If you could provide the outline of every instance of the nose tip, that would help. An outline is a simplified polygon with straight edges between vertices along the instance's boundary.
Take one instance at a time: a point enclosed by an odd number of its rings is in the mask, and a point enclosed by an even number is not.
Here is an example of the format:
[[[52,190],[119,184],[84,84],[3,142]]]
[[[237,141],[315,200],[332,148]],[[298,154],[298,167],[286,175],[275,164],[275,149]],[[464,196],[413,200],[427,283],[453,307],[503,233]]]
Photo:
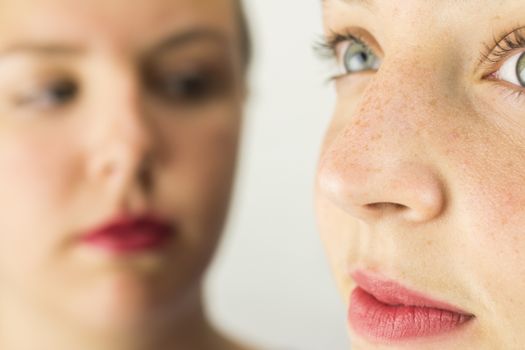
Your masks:
[[[122,118],[115,118],[119,121],[107,125],[103,132],[97,133],[93,136],[93,140],[88,150],[90,160],[88,166],[88,171],[91,177],[102,180],[103,179],[117,178],[121,180],[135,178],[144,183],[149,182],[149,175],[150,165],[154,156],[158,156],[158,147],[156,143],[153,128],[145,119],[142,115],[136,113],[123,116]]]
[[[437,217],[443,211],[445,204],[445,196],[442,183],[436,173],[429,167],[423,164],[408,162],[394,162],[394,164],[373,167],[365,164],[340,164],[333,158],[328,158],[321,163],[318,175],[318,186],[322,195],[335,205],[353,216],[365,221],[370,222],[386,218],[394,218],[413,223],[429,221]]]

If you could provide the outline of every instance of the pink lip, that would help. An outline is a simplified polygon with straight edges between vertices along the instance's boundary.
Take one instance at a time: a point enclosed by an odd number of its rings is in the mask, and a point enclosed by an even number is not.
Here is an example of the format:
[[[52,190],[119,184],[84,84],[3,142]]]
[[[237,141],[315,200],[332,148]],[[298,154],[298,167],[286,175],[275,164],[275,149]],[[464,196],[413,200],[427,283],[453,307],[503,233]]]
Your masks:
[[[115,253],[126,253],[139,252],[147,250],[157,249],[165,245],[175,232],[173,225],[166,221],[160,219],[151,214],[145,214],[138,216],[121,215],[115,218],[106,224],[86,233],[81,237],[81,241],[85,244],[91,245],[97,248]]]
[[[394,281],[384,279],[375,275],[359,271],[352,273],[352,277],[358,286],[352,291],[348,316],[350,325],[357,333],[375,342],[387,344],[445,334],[456,330],[475,317],[474,316],[448,303],[432,299],[418,292],[410,290]]]

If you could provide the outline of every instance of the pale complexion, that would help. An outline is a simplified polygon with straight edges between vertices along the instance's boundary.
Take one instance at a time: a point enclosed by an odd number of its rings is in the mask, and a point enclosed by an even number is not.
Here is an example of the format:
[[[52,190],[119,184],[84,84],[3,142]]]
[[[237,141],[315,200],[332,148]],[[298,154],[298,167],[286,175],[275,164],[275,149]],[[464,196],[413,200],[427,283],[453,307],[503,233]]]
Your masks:
[[[235,162],[241,109],[244,93],[241,43],[235,2],[230,0],[157,0],[135,1],[3,0],[0,5],[0,258],[0,348],[8,350],[231,349],[238,348],[214,331],[206,319],[201,300],[201,279],[219,237],[227,207]],[[176,239],[167,251],[117,257],[78,244],[77,237],[85,231],[102,224],[118,213],[139,213],[153,211],[176,223],[179,229]]]
[[[525,26],[525,3],[520,0],[468,0],[464,1],[390,0],[361,1],[325,0],[323,6],[326,36],[350,33],[362,39],[379,61],[362,71],[346,72],[336,80],[337,103],[331,124],[326,135],[318,170],[317,207],[321,233],[340,292],[346,304],[355,285],[349,274],[356,269],[366,269],[380,273],[407,286],[458,306],[476,316],[467,328],[455,335],[414,343],[387,345],[374,344],[350,330],[354,349],[522,349],[525,343],[525,108],[525,86],[516,79],[517,56],[523,54],[522,42],[507,50],[493,46],[515,29]],[[343,40],[335,48],[338,64],[343,65],[343,52],[349,44]],[[525,36],[525,28],[518,33]]]

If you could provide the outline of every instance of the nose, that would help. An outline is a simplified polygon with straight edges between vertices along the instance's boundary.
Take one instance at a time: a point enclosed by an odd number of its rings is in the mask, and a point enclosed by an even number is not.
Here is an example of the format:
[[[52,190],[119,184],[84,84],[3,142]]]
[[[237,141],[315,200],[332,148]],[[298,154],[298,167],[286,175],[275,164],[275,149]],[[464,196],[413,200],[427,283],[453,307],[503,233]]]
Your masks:
[[[412,223],[428,222],[438,217],[443,212],[446,200],[444,183],[438,170],[432,162],[431,152],[425,153],[425,145],[432,140],[421,129],[425,116],[417,107],[407,106],[407,99],[392,97],[393,91],[379,93],[369,89],[369,93],[374,95],[364,99],[374,103],[363,103],[356,109],[356,113],[345,123],[340,123],[327,134],[324,151],[319,162],[317,185],[321,196],[350,215],[371,224],[379,220],[389,219]],[[390,93],[388,101],[380,106],[381,93]],[[423,102],[415,101],[420,107]]]
[[[113,88],[113,93],[106,95],[106,101],[99,101],[95,119],[97,124],[93,129],[88,150],[88,176],[98,182],[110,183],[114,187],[121,189],[130,186],[134,183],[139,183],[143,187],[151,185],[151,174],[153,161],[157,157],[158,149],[156,143],[159,139],[155,137],[155,126],[153,121],[145,115],[141,103],[140,92],[131,84]]]

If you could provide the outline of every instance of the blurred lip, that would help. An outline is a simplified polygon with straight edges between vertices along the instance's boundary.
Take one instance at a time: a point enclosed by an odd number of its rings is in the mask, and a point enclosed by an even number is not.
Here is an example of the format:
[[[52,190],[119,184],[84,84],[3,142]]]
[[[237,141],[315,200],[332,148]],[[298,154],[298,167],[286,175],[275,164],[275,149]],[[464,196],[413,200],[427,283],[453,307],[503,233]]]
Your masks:
[[[419,339],[449,333],[458,329],[466,323],[474,319],[474,315],[446,302],[435,299],[420,292],[411,290],[397,282],[363,271],[355,271],[351,276],[357,284],[351,295],[348,315],[350,326],[358,333],[376,342],[387,343],[394,343],[414,339]]]
[[[139,252],[158,249],[165,245],[172,237],[176,233],[174,225],[167,221],[162,219],[155,215],[150,213],[146,213],[139,215],[130,215],[126,214],[118,215],[102,225],[84,233],[81,237],[81,242],[99,249],[115,253],[128,253]]]

